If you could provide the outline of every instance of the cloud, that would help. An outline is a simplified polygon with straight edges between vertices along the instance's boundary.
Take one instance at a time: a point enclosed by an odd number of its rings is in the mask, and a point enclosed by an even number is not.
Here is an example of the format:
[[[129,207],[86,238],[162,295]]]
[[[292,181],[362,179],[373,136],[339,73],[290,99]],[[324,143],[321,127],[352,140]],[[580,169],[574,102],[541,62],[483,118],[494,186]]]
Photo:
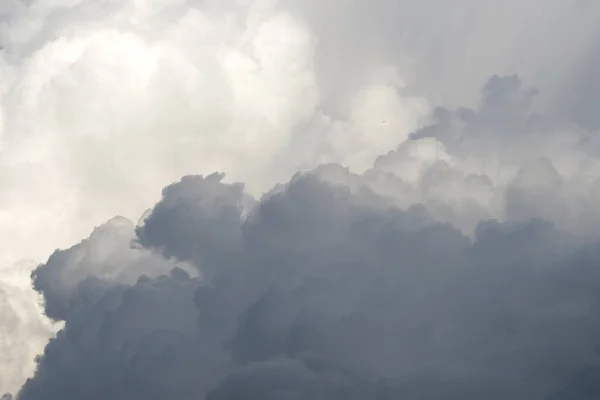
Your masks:
[[[225,170],[232,179],[244,181],[251,194],[257,195],[301,169],[311,168],[324,160],[352,161],[365,167],[382,151],[415,128],[419,117],[428,111],[424,100],[405,95],[401,86],[387,87],[402,71],[388,72],[371,80],[362,79],[352,96],[355,115],[351,121],[324,114],[315,58],[318,39],[310,27],[288,10],[270,2],[203,3],[187,1],[111,2],[38,0],[33,2],[16,1],[0,5],[0,108],[0,240],[2,247],[0,266],[9,276],[30,273],[12,266],[21,259],[41,261],[56,248],[64,248],[86,236],[91,229],[118,214],[133,220],[151,206],[161,186],[188,174]],[[29,367],[21,378],[2,385],[2,390],[17,391],[23,378],[34,372],[31,354],[23,353]],[[372,145],[362,129],[376,119],[382,138]],[[32,304],[38,300],[35,293],[25,287],[24,293]],[[44,342],[55,332],[50,328],[38,339]],[[0,347],[0,355],[14,352],[9,345]],[[384,117],[376,107],[389,101]],[[379,63],[374,69],[387,71],[391,67]],[[391,121],[386,127],[379,126],[383,117]],[[38,314],[39,323],[46,326],[49,322]]]
[[[88,239],[67,251],[56,251],[46,263],[46,268],[37,270],[32,275],[34,288],[44,293],[45,311],[48,317],[57,320],[65,320],[70,313],[75,311],[82,303],[95,302],[103,291],[103,281],[107,281],[109,285],[113,283],[134,283],[141,275],[156,276],[168,271],[174,266],[166,260],[142,249],[131,247],[134,237],[134,226],[130,221],[118,216],[95,230]],[[82,290],[81,285],[85,286]]]
[[[483,341],[507,292],[522,296],[529,306],[570,278],[558,272],[542,276],[527,268],[583,268],[591,282],[593,255],[583,260],[574,256],[597,239],[598,164],[593,87],[600,9],[592,2],[529,1],[494,4],[478,1],[329,2],[297,1],[159,1],[16,0],[0,5],[0,243],[1,320],[7,329],[0,355],[14,361],[0,372],[0,389],[15,393],[34,368],[33,358],[64,323],[64,328],[46,349],[35,378],[26,385],[22,396],[94,390],[116,396],[197,397],[200,392],[217,399],[246,392],[276,398],[347,398],[353,389],[364,398],[407,396],[430,387],[432,397],[446,392],[465,397],[491,392],[507,396],[530,389],[502,378],[508,361],[486,348],[473,357],[460,333]],[[592,352],[583,338],[578,349],[559,328],[545,343],[517,353],[532,387],[549,375],[530,370],[534,354],[564,339],[566,365],[581,365]],[[34,263],[14,264],[21,259],[44,260],[55,248],[67,248],[108,219],[80,244],[55,253],[33,275],[34,288],[43,295],[46,316],[39,313],[39,298],[27,281]],[[439,319],[444,333],[439,354],[416,342],[434,340],[415,327]],[[165,189],[162,200],[137,225],[133,222],[151,206],[162,185],[196,173]],[[511,343],[530,343],[540,328],[516,317],[527,332]],[[371,351],[358,329],[362,323],[373,327],[373,342],[381,343]],[[434,295],[423,305],[413,298],[413,284]],[[584,281],[573,307],[590,306]],[[482,309],[461,311],[465,303],[453,290],[482,305]],[[589,312],[573,311],[592,326],[573,332],[594,332]],[[407,304],[397,315],[386,316],[385,305]],[[547,316],[539,325],[560,326],[561,316]],[[398,333],[411,346],[396,346],[390,332]],[[474,382],[473,371],[483,373],[491,362],[495,369]],[[559,309],[570,295],[567,289],[555,298]],[[472,280],[491,290],[485,295],[471,287]],[[80,374],[82,384],[66,383],[67,376]],[[269,388],[273,374],[281,376],[281,386]],[[374,296],[389,280],[391,293]],[[523,280],[523,288],[508,285],[515,276]],[[385,310],[359,302],[369,298]],[[482,328],[468,324],[469,318],[482,321]],[[504,314],[521,312],[512,304]],[[411,354],[409,365],[399,354]],[[356,346],[356,354],[341,346]]]
[[[40,300],[39,296],[32,295],[32,291],[27,277],[33,266],[26,263],[20,263],[10,271],[0,271],[0,314],[2,318],[2,324],[0,324],[0,347],[2,351],[2,365],[0,369],[0,388],[7,390],[17,390],[24,376],[31,374],[34,368],[34,359],[46,343],[53,328],[49,321],[41,317],[44,308],[40,306]]]
[[[404,76],[416,92],[448,107],[474,106],[477,101],[477,91],[482,83],[494,74],[508,75],[516,72],[532,85],[543,88],[540,108],[564,115],[565,110],[572,110],[571,116],[588,108],[588,99],[593,99],[593,74],[597,51],[599,30],[597,22],[599,7],[597,3],[584,0],[567,4],[561,1],[529,0],[525,3],[517,0],[510,0],[499,3],[473,0],[423,1],[402,0],[391,4],[384,0],[375,0],[368,3],[333,1],[326,6],[316,0],[282,1],[311,25],[321,40],[320,53],[322,69],[319,81],[332,92],[338,106],[336,94],[343,96],[347,76],[367,73],[371,64],[383,61],[399,66],[410,76]],[[338,60],[346,67],[340,72]],[[574,71],[590,71],[583,74]]]
[[[278,181],[286,181],[296,170],[310,168],[323,161],[354,162],[360,168],[372,164],[372,159],[408,135],[428,109],[426,100],[403,93],[402,72],[383,62],[373,66],[368,77],[359,77],[358,86],[348,97],[352,102],[352,119],[339,119],[324,112],[316,55],[319,39],[301,18],[272,2],[252,2],[203,6],[189,2],[75,2],[37,1],[14,12],[4,26],[2,66],[3,118],[0,139],[2,154],[0,173],[3,182],[1,238],[15,242],[14,254],[3,255],[7,264],[24,255],[41,259],[58,246],[63,247],[83,237],[94,226],[118,214],[133,219],[151,205],[156,192],[166,183],[191,173],[224,170],[231,178],[244,181],[252,194],[259,195]],[[29,248],[26,237],[39,231],[40,241],[36,249]],[[389,120],[386,127],[379,123],[385,118]]]
[[[361,175],[344,174],[338,167],[319,167],[319,176],[332,182],[342,182],[356,188],[366,186],[377,193],[394,200],[403,209],[413,204],[423,204],[436,219],[449,222],[470,236],[481,220],[492,219],[519,221],[535,218],[547,219],[572,233],[586,238],[598,234],[598,215],[597,211],[599,167],[595,132],[584,129],[571,121],[535,111],[535,102],[538,91],[525,86],[516,75],[502,77],[492,76],[481,90],[481,99],[476,107],[451,109],[437,108],[433,113],[431,122],[415,132],[395,149],[377,158],[373,166]]]
[[[33,276],[53,275],[54,280],[35,279],[36,288],[48,299],[46,311],[65,320],[65,328],[48,344],[34,377],[23,387],[18,399],[121,398],[271,398],[275,399],[409,397],[425,392],[432,398],[450,395],[466,398],[546,398],[587,364],[597,361],[594,350],[598,345],[597,298],[597,250],[577,244],[571,235],[556,229],[551,222],[536,220],[511,223],[489,222],[478,225],[473,242],[450,224],[436,222],[421,205],[404,210],[366,188],[355,194],[346,186],[323,181],[316,172],[296,175],[290,182],[244,208],[241,184],[222,183],[223,175],[187,177],[163,190],[163,198],[136,229],[142,249],[131,247],[130,252],[160,252],[169,259],[191,262],[205,277],[193,277],[179,268],[156,277],[145,276],[143,265],[152,270],[153,262],[138,262],[97,251],[80,256],[82,248],[99,249],[108,236],[115,251],[132,242],[130,236],[117,234],[123,225],[112,222],[100,229],[112,235],[94,234],[83,243],[53,255]],[[66,286],[79,295],[70,298],[75,305],[59,314],[52,311],[55,290]],[[138,281],[112,278],[114,270],[140,274]],[[99,268],[98,261],[116,264]]]

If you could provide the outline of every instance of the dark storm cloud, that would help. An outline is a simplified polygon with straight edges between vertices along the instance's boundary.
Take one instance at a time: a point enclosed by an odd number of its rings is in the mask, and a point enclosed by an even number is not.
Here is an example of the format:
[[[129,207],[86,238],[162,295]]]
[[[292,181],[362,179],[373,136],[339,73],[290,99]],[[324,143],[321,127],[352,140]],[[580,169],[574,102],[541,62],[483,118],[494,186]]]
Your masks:
[[[179,268],[158,278],[143,276],[134,283],[98,275],[94,279],[76,280],[70,305],[50,314],[66,319],[65,329],[48,345],[34,377],[24,386],[19,399],[199,399],[362,399],[431,398],[543,399],[562,387],[588,363],[596,361],[595,348],[600,345],[598,250],[595,246],[580,248],[550,223],[539,220],[510,224],[481,222],[473,243],[450,225],[434,222],[420,206],[403,211],[366,189],[358,193],[322,181],[312,173],[298,175],[247,209],[241,203],[244,197],[241,186],[221,183],[222,175],[188,177],[164,190],[162,199],[137,230],[140,243],[159,249],[171,258],[193,262],[210,270],[209,279],[195,278]],[[94,257],[106,258],[104,253],[73,259],[81,244],[54,256],[36,271],[36,277],[59,267],[59,260],[72,260],[71,274],[57,274],[53,280],[36,280],[36,287],[51,300],[54,291],[97,262]],[[130,238],[113,235],[115,246],[128,246]],[[94,248],[102,238],[91,236],[85,244]],[[120,270],[129,268],[124,256]],[[110,224],[101,229],[117,230]]]

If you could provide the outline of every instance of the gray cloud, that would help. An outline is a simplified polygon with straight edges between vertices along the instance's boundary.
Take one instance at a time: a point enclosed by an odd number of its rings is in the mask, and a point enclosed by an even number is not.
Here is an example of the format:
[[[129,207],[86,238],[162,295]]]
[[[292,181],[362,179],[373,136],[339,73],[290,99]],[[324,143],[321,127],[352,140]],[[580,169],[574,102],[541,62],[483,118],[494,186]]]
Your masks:
[[[422,393],[430,397],[545,399],[587,364],[595,361],[600,323],[597,319],[597,250],[575,244],[570,235],[541,220],[512,223],[489,222],[478,225],[473,242],[452,226],[434,221],[420,205],[404,211],[367,189],[355,194],[346,187],[323,182],[314,172],[296,176],[284,187],[277,188],[248,209],[241,207],[241,185],[221,183],[222,176],[188,177],[164,190],[162,199],[137,229],[139,241],[171,258],[192,261],[201,272],[204,265],[211,273],[209,278],[193,278],[180,269],[155,278],[144,276],[134,282],[111,280],[99,273],[91,285],[89,279],[78,280],[74,307],[65,311],[66,328],[48,344],[35,376],[23,387],[18,399],[123,398],[291,399],[336,398],[410,398]],[[53,256],[35,271],[38,277],[63,268],[58,258],[81,261],[70,265],[71,274],[52,274],[57,280],[36,280],[36,287],[51,301],[56,289],[96,264],[94,258],[107,259],[100,251],[87,258],[69,256],[81,252],[79,245]],[[87,242],[92,249],[104,238],[94,234]],[[124,271],[132,263],[126,259],[114,259]],[[110,236],[125,246],[130,238]],[[210,246],[203,257],[193,250]],[[102,229],[117,231],[118,227],[111,223]],[[134,262],[132,269],[144,274]]]
[[[375,0],[368,3],[339,1],[333,1],[324,6],[318,0],[284,1],[314,27],[322,41],[322,83],[334,92],[348,86],[344,81],[347,76],[368,73],[370,67],[382,59],[398,66],[407,74],[407,82],[418,93],[434,99],[433,103],[454,107],[466,105],[473,106],[477,101],[476,93],[481,83],[494,74],[510,74],[516,72],[528,82],[544,89],[541,109],[571,110],[573,114],[587,109],[586,101],[593,92],[593,68],[600,32],[598,26],[599,7],[597,3],[585,0],[572,2],[532,0],[525,1],[511,0],[501,2],[469,0],[465,1],[452,0],[442,2],[435,0],[418,1],[402,0],[392,3],[382,0]],[[346,67],[341,72],[336,61],[338,56]],[[585,76],[573,71],[591,71]]]
[[[133,283],[142,275],[155,276],[168,271],[173,268],[172,264],[151,252],[138,248],[132,248],[132,243],[135,237],[133,223],[121,217],[116,217],[94,230],[89,238],[67,251],[57,251],[48,260],[45,268],[35,270],[32,276],[34,289],[44,293],[45,312],[51,318],[58,320],[65,320],[67,316],[81,305],[85,306],[89,302],[94,303],[101,297],[106,287],[110,287],[113,283]]]
[[[600,170],[594,106],[600,7],[588,0],[427,1],[294,1],[103,1],[15,0],[0,4],[0,320],[4,329],[0,349],[0,390],[15,392],[34,369],[34,358],[58,329],[65,328],[47,347],[35,378],[27,384],[22,396],[84,394],[91,389],[114,396],[196,398],[203,392],[217,399],[253,393],[256,398],[349,398],[396,398],[418,392],[435,399],[445,392],[465,397],[537,396],[579,369],[563,390],[578,396],[595,375],[592,347],[583,335],[596,330],[591,313],[594,251],[587,248],[599,235]],[[21,258],[42,260],[56,248],[66,248],[113,215],[122,215],[95,229],[89,238],[69,249],[55,252],[33,275],[34,288],[43,295],[46,316],[28,279],[33,263],[15,264]],[[561,371],[541,371],[530,360],[561,341],[562,354],[548,350],[549,366],[561,359]],[[165,189],[162,200],[138,226],[131,222],[150,207],[163,184],[199,172]],[[286,182],[297,171],[305,172],[259,198],[277,182]],[[573,269],[586,279],[578,281],[565,271]],[[65,379],[81,374],[80,386]],[[565,314],[547,312],[546,302]],[[487,337],[508,343],[490,346]],[[531,308],[543,313],[538,318],[527,314]],[[519,383],[522,376],[530,377],[531,386]],[[510,366],[507,353],[520,362]],[[509,301],[509,293],[524,304]]]
[[[597,211],[599,166],[596,135],[566,119],[534,111],[538,90],[526,87],[518,77],[513,75],[504,77],[494,76],[483,86],[479,103],[475,108],[460,107],[456,109],[437,108],[432,114],[432,122],[412,134],[395,149],[378,157],[373,166],[361,175],[347,173],[336,167],[319,167],[319,175],[328,181],[346,184],[353,188],[365,186],[393,201],[402,208],[415,204],[423,204],[436,219],[451,223],[470,236],[480,220],[495,219],[506,221],[519,221],[531,218],[540,218],[552,221],[560,228],[585,238],[598,235],[599,215]]]

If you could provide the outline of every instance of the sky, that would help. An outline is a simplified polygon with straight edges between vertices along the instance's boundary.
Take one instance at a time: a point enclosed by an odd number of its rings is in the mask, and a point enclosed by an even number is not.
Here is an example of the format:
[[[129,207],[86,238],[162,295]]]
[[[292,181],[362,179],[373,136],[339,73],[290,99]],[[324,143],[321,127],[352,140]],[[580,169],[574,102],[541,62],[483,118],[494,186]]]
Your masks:
[[[600,211],[599,79],[600,51],[600,3],[584,0],[482,0],[317,1],[305,0],[13,0],[0,4],[0,356],[0,391],[21,400],[46,399],[351,399],[442,398],[552,400],[598,398],[600,372],[598,302]]]

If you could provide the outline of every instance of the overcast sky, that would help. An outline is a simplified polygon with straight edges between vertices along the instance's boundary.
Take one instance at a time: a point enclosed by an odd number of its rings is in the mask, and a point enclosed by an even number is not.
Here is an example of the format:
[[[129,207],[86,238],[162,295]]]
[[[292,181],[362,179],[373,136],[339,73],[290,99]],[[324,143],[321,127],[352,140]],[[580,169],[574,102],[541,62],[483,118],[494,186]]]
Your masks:
[[[592,1],[530,0],[370,0],[10,0],[0,4],[0,356],[0,392],[20,393],[19,399],[326,399],[467,398],[547,400],[598,398],[598,307],[600,210],[600,112],[600,3]]]

